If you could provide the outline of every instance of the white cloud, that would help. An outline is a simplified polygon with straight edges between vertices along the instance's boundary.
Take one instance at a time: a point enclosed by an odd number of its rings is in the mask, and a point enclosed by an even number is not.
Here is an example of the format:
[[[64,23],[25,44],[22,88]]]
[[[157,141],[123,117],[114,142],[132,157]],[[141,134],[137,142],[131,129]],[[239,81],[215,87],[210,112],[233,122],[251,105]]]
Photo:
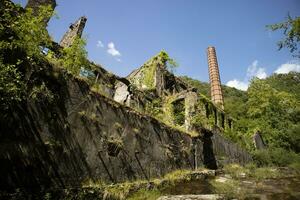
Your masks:
[[[254,60],[251,65],[248,66],[247,71],[246,77],[245,77],[243,81],[242,81],[235,79],[231,80],[226,83],[227,86],[236,88],[237,89],[245,91],[248,89],[249,84],[250,80],[254,77],[256,77],[260,79],[264,79],[268,76],[266,72],[266,69],[262,67],[258,67],[258,60]]]
[[[256,60],[255,59],[249,67],[248,65],[246,76],[243,81],[242,81],[235,79],[231,80],[226,83],[227,86],[236,88],[237,89],[245,91],[248,89],[249,84],[250,80],[254,77],[256,77],[260,79],[264,79],[268,76],[264,67],[258,67],[258,61]],[[300,62],[298,61],[291,61],[280,65],[274,72],[274,73],[279,74],[286,74],[292,71],[295,72],[300,72]]]
[[[245,77],[243,81],[242,81],[235,79],[231,80],[226,83],[227,86],[236,88],[237,89],[245,91],[248,89],[249,84],[250,80],[254,77],[256,77],[260,79],[264,79],[268,76],[267,75],[265,68],[261,67],[258,67],[258,60],[254,60],[250,66],[248,66],[247,71],[246,77]]]
[[[290,63],[286,63],[279,66],[275,72],[275,73],[280,74],[286,74],[292,71],[296,72],[300,72],[300,63],[292,62],[288,62]]]
[[[236,79],[229,81],[226,83],[226,86],[233,87],[240,90],[246,91],[248,88],[248,84],[250,83],[246,82],[240,81]]]
[[[97,47],[99,47],[103,48],[104,47],[104,43],[103,45],[102,41],[98,40],[100,41],[97,41]]]
[[[112,42],[111,41],[108,45],[107,53],[109,53],[111,55],[115,57],[121,56],[121,54],[115,47],[114,43]]]
[[[265,68],[261,67],[258,67],[258,62],[256,59],[255,62],[254,60],[250,66],[248,66],[247,73],[247,78],[249,79],[253,79],[251,78],[256,77],[260,79],[264,79],[268,76],[267,75]]]
[[[255,76],[260,79],[265,79],[267,77],[267,73],[265,72],[265,68],[258,68],[257,72],[256,72]]]
[[[247,77],[253,77],[255,74],[258,63],[257,59],[256,61],[255,59],[249,67],[248,65],[247,72]]]

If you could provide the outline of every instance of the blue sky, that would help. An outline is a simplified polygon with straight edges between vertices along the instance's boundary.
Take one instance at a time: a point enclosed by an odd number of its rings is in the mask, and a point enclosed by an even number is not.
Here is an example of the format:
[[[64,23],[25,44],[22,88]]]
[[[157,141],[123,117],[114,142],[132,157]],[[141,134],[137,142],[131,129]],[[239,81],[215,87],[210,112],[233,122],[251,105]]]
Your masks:
[[[60,18],[50,20],[48,29],[55,41],[59,41],[71,23],[77,20],[80,16],[85,15],[88,19],[84,33],[87,39],[87,49],[90,60],[103,65],[105,69],[121,76],[126,76],[134,69],[140,66],[150,58],[163,49],[180,64],[175,73],[179,75],[186,75],[202,81],[208,81],[208,74],[206,54],[206,48],[211,45],[216,47],[222,83],[243,89],[247,88],[248,80],[255,76],[263,78],[277,70],[277,72],[300,71],[299,60],[295,60],[287,50],[277,51],[276,42],[282,38],[282,32],[271,32],[266,30],[265,25],[283,21],[289,12],[291,16],[300,16],[300,0],[294,0],[174,0],[63,0],[57,0],[56,12]],[[26,4],[26,0],[13,0],[18,3]]]

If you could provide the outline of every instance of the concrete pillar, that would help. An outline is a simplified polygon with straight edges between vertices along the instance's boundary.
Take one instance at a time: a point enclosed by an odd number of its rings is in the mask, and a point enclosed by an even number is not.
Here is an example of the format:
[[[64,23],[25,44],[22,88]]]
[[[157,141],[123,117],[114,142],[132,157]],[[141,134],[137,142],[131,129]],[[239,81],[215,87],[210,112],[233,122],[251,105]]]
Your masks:
[[[224,110],[224,105],[223,96],[221,88],[221,83],[220,78],[218,65],[215,48],[211,46],[207,48],[207,53],[209,70],[209,74],[211,90],[211,98],[213,102],[217,105],[223,110]]]

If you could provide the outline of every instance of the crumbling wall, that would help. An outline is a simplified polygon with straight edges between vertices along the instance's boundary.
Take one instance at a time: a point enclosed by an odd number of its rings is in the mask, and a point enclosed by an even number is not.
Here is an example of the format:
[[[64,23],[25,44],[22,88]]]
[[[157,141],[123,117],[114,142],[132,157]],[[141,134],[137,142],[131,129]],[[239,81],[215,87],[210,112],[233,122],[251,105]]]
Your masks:
[[[167,70],[166,63],[163,62],[161,57],[158,55],[152,58],[148,61],[142,66],[138,69],[134,71],[126,77],[136,87],[141,90],[145,90],[154,91],[157,95],[161,97],[165,95],[172,95],[184,91],[189,87],[182,81]]]
[[[252,161],[252,157],[247,151],[242,148],[240,148],[237,144],[233,143],[229,140],[223,137],[221,133],[219,128],[215,127],[213,131],[212,139],[214,151],[216,156],[216,160],[223,165],[223,164],[234,163],[240,163],[244,164],[249,162]]]
[[[47,102],[31,101],[21,106],[19,110],[11,115],[9,121],[1,121],[1,145],[0,159],[3,164],[0,166],[1,174],[1,188],[31,187],[35,188],[53,186],[62,187],[78,185],[83,181],[89,179],[107,182],[118,182],[136,179],[146,179],[159,176],[176,169],[192,167],[192,157],[190,149],[192,139],[186,134],[171,128],[148,116],[142,115],[137,112],[96,93],[91,92],[87,84],[79,79],[70,78],[65,81],[61,78],[60,82],[55,79],[49,85],[53,94],[59,98],[53,103]]]
[[[53,187],[64,188],[70,186],[79,186],[83,181],[92,180],[107,182],[120,182],[128,180],[145,179],[161,176],[168,172],[178,169],[193,169],[196,163],[200,166],[209,162],[212,154],[214,158],[213,142],[208,139],[212,136],[204,136],[197,139],[192,137],[185,133],[167,126],[154,118],[139,113],[91,90],[86,82],[80,79],[76,79],[66,74],[61,74],[58,78],[56,72],[51,73],[51,66],[46,66],[43,78],[55,98],[52,102],[45,99],[32,99],[19,105],[4,119],[0,117],[0,172],[0,188],[5,189],[24,187],[38,189]],[[231,144],[227,141],[225,154],[231,155]],[[221,135],[215,144],[219,146],[223,139]],[[238,156],[240,151],[236,150],[234,156]]]
[[[64,35],[61,41],[60,42],[60,46],[65,47],[70,47],[73,43],[76,38],[76,37],[81,38],[87,19],[85,16],[83,16],[79,18],[75,23],[71,24],[68,30]]]

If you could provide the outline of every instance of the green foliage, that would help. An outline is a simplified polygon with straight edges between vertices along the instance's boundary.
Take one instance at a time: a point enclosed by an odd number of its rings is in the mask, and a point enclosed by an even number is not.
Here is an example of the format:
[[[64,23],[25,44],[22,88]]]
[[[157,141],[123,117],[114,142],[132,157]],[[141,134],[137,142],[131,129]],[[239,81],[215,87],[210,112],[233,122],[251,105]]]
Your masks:
[[[157,189],[147,190],[149,189],[143,189],[139,190],[133,194],[127,199],[130,200],[154,200],[158,199],[161,195],[161,192]]]
[[[162,113],[163,115],[162,108],[162,102],[160,98],[155,98],[157,99],[152,100],[152,102],[147,102],[145,108],[145,112],[156,118],[161,119],[162,119]]]
[[[246,110],[245,104],[247,101],[247,93],[243,91],[235,89],[236,88],[228,87],[223,85],[222,88],[224,99],[225,108],[225,112],[231,116],[236,119],[242,118],[245,116]],[[202,82],[188,77],[186,76],[181,76],[180,78],[187,83],[198,90],[198,92],[207,97],[210,98],[210,87],[209,83]]]
[[[238,199],[242,199],[245,197],[246,193],[246,192],[244,189],[240,188],[240,185],[238,181],[234,180],[228,180],[224,182],[219,182],[215,180],[210,181],[210,182],[213,187],[214,194],[215,193],[224,195],[225,199],[234,199],[238,197],[240,198]]]
[[[29,96],[31,98],[34,100],[41,102],[46,102],[44,101],[52,102],[54,100],[54,96],[52,92],[47,88],[44,82],[42,82],[42,84],[38,86],[34,86]]]
[[[200,113],[196,113],[192,118],[191,124],[192,126],[197,128],[206,127],[207,123],[205,122],[207,122],[207,118],[203,115]]]
[[[225,129],[224,135],[240,145],[245,147],[249,150],[254,152],[254,148],[252,136],[259,129],[269,148],[281,149],[287,154],[291,153],[291,158],[296,153],[300,153],[300,137],[299,133],[300,129],[300,73],[292,72],[288,74],[275,74],[263,80],[256,79],[252,80],[247,93],[233,88],[222,86],[225,104],[225,112],[234,118],[233,130]],[[204,93],[208,93],[209,89],[209,84],[200,82],[186,77],[181,77],[191,85]],[[255,156],[263,157],[257,160],[269,160],[270,164],[262,161],[262,164],[287,165],[291,162],[284,164],[280,157],[276,163],[273,155],[271,158],[267,153],[255,152]],[[204,120],[196,114],[192,121],[195,124],[203,125]],[[212,116],[213,112],[207,103],[206,109],[208,116]],[[275,150],[279,155],[283,155],[281,151]],[[204,98],[202,103],[208,102]]]
[[[106,93],[105,90],[105,86],[104,86],[100,84],[96,84],[98,83],[94,84],[93,84],[91,88],[91,91],[95,92],[102,95],[106,97],[108,97],[107,91]]]
[[[45,18],[52,16],[52,11],[51,7],[44,6],[40,7],[39,11],[34,16],[32,9],[23,10],[20,6],[14,4],[9,1],[4,1],[0,11],[1,15],[0,24],[0,97],[1,95],[0,102],[1,109],[7,109],[15,102],[19,102],[25,97],[25,93],[27,89],[27,80],[25,78],[24,74],[29,64],[34,64],[34,60],[43,56],[42,49],[51,45],[51,41],[46,29]]]
[[[225,165],[223,169],[225,173],[225,174],[229,174],[232,178],[237,179],[241,179],[250,177],[255,179],[257,180],[261,180],[271,178],[276,178],[281,176],[280,172],[275,168],[269,167],[257,167],[256,163],[250,163],[245,166],[241,166],[237,164],[231,164]]]
[[[22,98],[24,94],[24,91],[25,85],[22,80],[22,76],[15,65],[6,64],[6,65],[2,63],[2,60],[0,60],[0,107],[5,110],[9,107],[12,103],[21,101]]]
[[[273,31],[278,30],[283,30],[283,35],[284,33],[285,38],[278,42],[278,44],[279,50],[285,47],[289,49],[291,53],[295,52],[299,48],[300,34],[300,17],[295,17],[294,19],[289,15],[288,14],[286,21],[284,22],[271,25],[267,25],[267,27],[268,29]],[[300,51],[298,51],[298,52],[293,55],[300,58]]]
[[[174,123],[178,125],[183,125],[185,122],[185,104],[184,100],[178,100],[174,102],[173,101],[172,106]]]
[[[53,12],[50,6],[41,6],[34,16],[32,8],[25,9],[27,11],[22,11],[20,6],[16,6],[6,1],[4,3],[5,5],[1,19],[0,28],[0,38],[2,39],[0,42],[0,50],[7,50],[16,53],[25,52],[28,57],[37,57],[42,55],[41,48],[51,45],[51,40],[46,29],[46,25],[44,19],[52,16]]]
[[[60,64],[64,67],[72,74],[76,76],[78,76],[80,72],[81,68],[88,69],[90,69],[90,65],[87,59],[87,52],[85,49],[86,42],[85,40],[78,37],[76,37],[72,45],[69,47],[63,49],[62,54],[58,60]]]
[[[299,149],[299,145],[296,144],[296,146],[290,144],[292,136],[297,135],[293,132],[297,129],[299,122],[299,116],[298,118],[300,108],[299,101],[293,94],[283,91],[279,91],[275,89],[264,80],[253,80],[248,90],[249,99],[247,103],[248,110],[247,115],[249,121],[251,120],[248,125],[248,129],[253,130],[254,128],[262,130],[263,135],[266,140],[271,146],[275,146],[280,147],[287,149]]]
[[[273,74],[263,81],[268,84],[278,91],[283,91],[292,94],[298,99],[300,99],[300,73],[295,72],[291,72],[287,74]]]
[[[198,80],[193,79],[187,76],[180,76],[181,79],[185,82],[191,86],[195,88],[202,94],[207,97],[210,97],[210,87],[208,83],[202,82]]]
[[[168,69],[172,71],[179,65],[174,61],[175,60],[170,58],[168,54],[164,51],[161,51],[161,52],[152,58],[144,64],[141,68],[141,76],[139,77],[132,77],[131,80],[133,83],[141,88],[148,90],[154,90],[155,88],[155,78],[156,72],[158,67]]]
[[[258,150],[254,152],[254,160],[258,166],[286,166],[290,165],[294,163],[300,163],[300,155],[282,148],[271,148],[263,150]]]
[[[150,63],[145,65],[142,69],[143,75],[143,83],[147,88],[149,90],[154,89],[155,85],[154,86],[154,81],[156,70],[157,64],[154,62],[150,62]]]
[[[296,104],[296,100],[292,95],[288,93],[283,91],[279,91],[273,88],[268,84],[266,84],[264,80],[256,79],[251,82],[248,92],[249,97],[248,104],[248,116],[252,118],[256,118],[261,117],[267,118],[270,120],[274,119],[274,114],[277,114],[276,118],[290,117],[285,113],[289,114]]]
[[[178,64],[174,59],[170,58],[170,57],[167,52],[163,51],[161,51],[158,56],[160,57],[162,61],[167,67],[167,69],[171,71],[171,72],[175,72],[173,71],[179,66]]]

